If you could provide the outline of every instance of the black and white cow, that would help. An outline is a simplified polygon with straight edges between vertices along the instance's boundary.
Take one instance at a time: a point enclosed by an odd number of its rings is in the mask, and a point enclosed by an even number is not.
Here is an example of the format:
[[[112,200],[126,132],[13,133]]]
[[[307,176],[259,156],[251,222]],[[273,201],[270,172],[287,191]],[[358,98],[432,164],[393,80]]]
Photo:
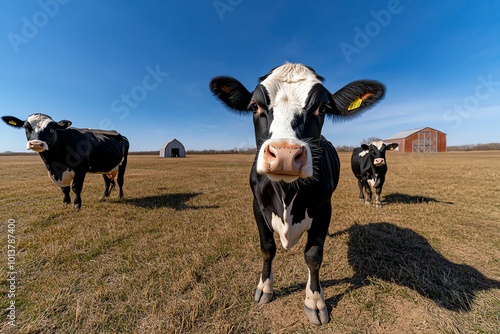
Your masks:
[[[365,201],[366,204],[370,204],[372,199],[372,192],[371,187],[375,188],[376,194],[376,208],[381,208],[381,194],[385,179],[386,174],[388,169],[385,154],[387,150],[393,150],[398,147],[397,143],[386,144],[382,141],[376,141],[369,144],[370,145],[363,144],[359,147],[354,149],[351,160],[351,167],[354,174],[358,180],[359,192],[360,190],[359,197],[361,201]],[[367,195],[365,199],[363,189],[365,190]]]
[[[81,206],[81,193],[86,172],[103,174],[105,188],[101,200],[108,196],[115,185],[114,177],[117,177],[119,198],[123,198],[123,184],[129,146],[127,138],[114,131],[72,128],[70,121],[64,120],[57,122],[47,115],[37,113],[31,115],[24,121],[12,116],[3,116],[2,120],[7,124],[16,128],[25,128],[27,141],[27,149],[38,152],[45,164],[49,177],[57,186],[61,187],[64,194],[63,202],[68,205],[71,201],[70,194],[70,185],[75,194],[73,206],[79,210]]]
[[[309,273],[306,289],[305,309],[308,320],[317,325],[330,321],[319,279],[319,271],[323,256],[323,248],[331,217],[331,196],[338,184],[340,163],[335,148],[321,134],[325,116],[335,118],[348,118],[371,106],[384,96],[384,86],[378,82],[365,80],[352,82],[332,95],[323,85],[323,78],[312,69],[300,64],[287,63],[272,70],[260,80],[254,91],[250,92],[236,79],[223,76],[214,78],[210,83],[210,88],[214,95],[233,111],[253,115],[257,152],[250,176],[250,185],[254,196],[253,209],[260,237],[260,244],[263,257],[263,267],[255,294],[255,301],[263,304],[271,301],[273,294],[273,282],[272,261],[277,251],[273,233],[277,233],[284,248],[289,249],[297,243],[303,233],[307,231],[307,242],[304,254]]]

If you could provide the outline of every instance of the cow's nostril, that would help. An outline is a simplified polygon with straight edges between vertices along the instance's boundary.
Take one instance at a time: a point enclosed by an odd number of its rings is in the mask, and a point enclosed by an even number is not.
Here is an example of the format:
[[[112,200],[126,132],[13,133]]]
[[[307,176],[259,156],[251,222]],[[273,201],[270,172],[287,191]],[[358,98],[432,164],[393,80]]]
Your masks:
[[[294,159],[295,162],[301,163],[304,157],[305,151],[303,147],[302,147],[298,149],[298,151],[295,156]]]
[[[277,157],[277,152],[278,154],[277,149],[279,148],[274,147],[270,145],[269,145],[266,151],[267,151],[267,153],[272,159],[276,159]]]

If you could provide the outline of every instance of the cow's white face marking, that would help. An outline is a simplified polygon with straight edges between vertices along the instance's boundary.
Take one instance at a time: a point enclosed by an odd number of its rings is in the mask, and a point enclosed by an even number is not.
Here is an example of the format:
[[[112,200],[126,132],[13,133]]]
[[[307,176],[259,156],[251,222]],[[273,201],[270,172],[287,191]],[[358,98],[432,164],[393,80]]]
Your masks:
[[[366,150],[359,153],[360,158],[361,157],[362,157],[369,153],[369,150]]]
[[[61,180],[56,179],[56,176],[49,171],[48,170],[48,175],[51,180],[58,186],[61,187],[65,187],[70,185],[76,173],[72,170],[68,169],[67,170],[63,172],[61,179]]]
[[[28,117],[27,121],[31,126],[31,132],[35,134],[39,133],[47,127],[53,120],[49,117],[45,115],[39,114],[35,114]],[[44,141],[35,139],[36,140],[28,140],[26,147],[28,150],[32,150],[40,153],[44,151],[49,150],[48,144]]]
[[[53,120],[45,115],[39,114],[35,114],[33,115],[32,115],[27,118],[27,122],[30,123],[31,126],[33,130],[33,132],[37,133],[46,128],[49,123],[53,122]]]
[[[293,127],[294,119],[297,117],[306,119],[307,113],[305,107],[307,98],[312,87],[317,84],[321,84],[315,73],[303,65],[287,63],[273,70],[261,83],[266,89],[268,93],[270,102],[269,108],[273,110],[273,119],[270,125],[269,130],[271,137],[262,144],[257,161],[257,172],[264,174],[268,171],[263,152],[268,145],[276,142],[280,143],[285,141],[305,148],[307,158],[307,162],[301,169],[300,175],[292,177],[286,176],[274,179],[272,175],[269,177],[274,181],[279,181],[292,182],[298,178],[307,178],[313,176],[312,155],[309,145],[305,142],[298,138]]]
[[[377,147],[378,150],[381,150],[382,149],[382,145],[386,144],[382,141],[374,141],[376,142],[371,142],[370,145],[375,145],[373,146]]]
[[[283,220],[276,214],[272,212],[272,226],[273,230],[279,234],[281,242],[283,247],[288,250],[292,247],[299,241],[302,234],[306,231],[311,227],[312,219],[308,214],[308,212],[306,211],[304,220],[298,223],[292,225],[293,217],[291,213],[293,205],[296,195],[288,206],[285,205],[284,200],[283,203],[284,210],[283,215]]]
[[[296,138],[296,135],[292,128],[292,122],[296,115],[306,117],[304,107],[309,93],[312,87],[316,84],[321,84],[321,81],[317,78],[315,73],[306,67],[300,64],[290,64],[288,63],[277,68],[260,83],[266,88],[269,95],[270,105],[274,112],[274,118],[270,126],[271,138]]]

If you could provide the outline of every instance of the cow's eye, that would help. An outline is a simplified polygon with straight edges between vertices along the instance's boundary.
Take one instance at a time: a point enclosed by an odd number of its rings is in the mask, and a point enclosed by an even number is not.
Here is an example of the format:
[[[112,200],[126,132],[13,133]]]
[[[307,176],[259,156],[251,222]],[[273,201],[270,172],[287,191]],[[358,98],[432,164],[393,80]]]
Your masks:
[[[56,129],[52,128],[48,131],[52,134],[56,131],[54,130]]]
[[[314,116],[323,115],[324,115],[326,108],[326,106],[325,105],[321,105],[316,109],[315,110],[313,114]]]
[[[259,105],[258,107],[257,103],[254,102],[250,104],[250,109],[254,112],[258,112],[259,108]]]

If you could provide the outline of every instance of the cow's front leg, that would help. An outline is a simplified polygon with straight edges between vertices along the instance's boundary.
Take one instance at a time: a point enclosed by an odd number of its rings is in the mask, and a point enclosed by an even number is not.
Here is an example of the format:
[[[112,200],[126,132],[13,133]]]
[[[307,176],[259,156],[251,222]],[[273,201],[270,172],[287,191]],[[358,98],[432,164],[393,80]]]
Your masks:
[[[308,280],[306,287],[305,310],[306,315],[309,321],[315,325],[320,325],[329,322],[329,318],[328,311],[320,283],[319,276],[319,271],[322,263],[324,243],[328,229],[331,213],[331,204],[326,206],[313,222],[313,227],[308,232],[308,238],[304,254],[306,264],[307,264],[309,273]]]
[[[377,188],[376,189],[376,208],[379,209],[382,207],[381,199],[381,195],[382,189],[383,188],[379,187]]]
[[[61,187],[63,194],[64,194],[63,199],[63,203],[66,204],[70,204],[71,200],[70,195],[70,186],[64,186],[66,187]]]
[[[376,208],[378,209],[382,208],[381,197],[382,188],[385,180],[382,178],[381,178],[379,183],[376,188]]]
[[[81,199],[81,194],[85,177],[85,173],[79,172],[75,172],[75,176],[73,180],[72,187],[72,189],[75,194],[75,196],[73,202],[73,207],[79,210],[81,207],[82,200]]]
[[[362,202],[364,202],[363,184],[363,183],[361,179],[358,179],[359,195],[359,200]]]
[[[261,304],[267,303],[271,301],[273,296],[273,282],[274,280],[272,270],[272,262],[276,253],[276,246],[272,231],[268,227],[262,214],[259,206],[256,200],[254,200],[254,214],[259,232],[261,251],[263,259],[263,268],[260,277],[260,279],[255,292],[255,301]]]
[[[365,179],[364,177],[362,182],[366,192],[365,203],[366,205],[370,205],[372,200],[372,191],[370,186],[366,178]]]

